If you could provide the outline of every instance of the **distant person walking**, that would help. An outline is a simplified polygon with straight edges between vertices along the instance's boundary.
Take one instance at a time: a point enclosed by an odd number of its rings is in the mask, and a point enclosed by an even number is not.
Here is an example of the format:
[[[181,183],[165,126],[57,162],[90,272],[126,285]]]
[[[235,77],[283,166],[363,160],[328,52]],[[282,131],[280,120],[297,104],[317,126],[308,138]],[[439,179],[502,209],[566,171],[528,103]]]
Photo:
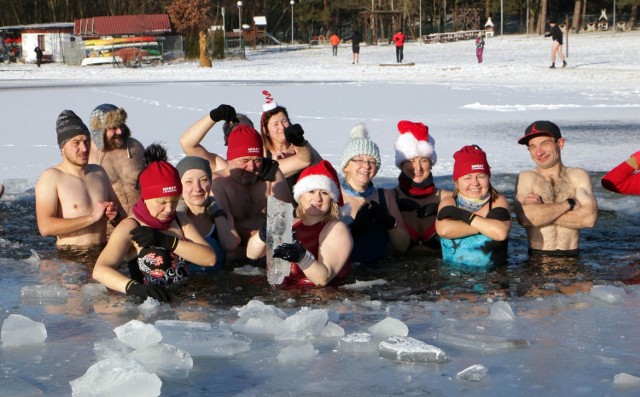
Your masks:
[[[549,33],[545,33],[545,37],[551,37],[553,41],[552,48],[551,56],[552,64],[549,68],[555,68],[556,53],[563,62],[562,68],[566,67],[567,63],[563,54],[562,48],[563,42],[563,35],[562,31],[552,19],[549,24],[551,28]]]
[[[34,50],[36,54],[36,62],[38,67],[40,67],[42,62],[43,56],[43,51],[37,45]]]
[[[403,54],[404,42],[406,38],[406,37],[400,28],[392,37],[392,41],[395,42],[396,53],[397,63],[402,63],[403,59]]]
[[[362,37],[358,31],[354,31],[351,38],[352,44],[352,64],[356,64],[359,63],[360,42],[362,41]]]
[[[338,51],[338,47],[340,40],[339,36],[335,33],[331,35],[329,41],[330,39],[331,47],[332,45],[333,56],[337,56]]]
[[[476,54],[478,62],[478,63],[482,63],[483,61],[483,52],[485,44],[485,42],[484,37],[482,33],[479,33],[475,40],[476,50]]]

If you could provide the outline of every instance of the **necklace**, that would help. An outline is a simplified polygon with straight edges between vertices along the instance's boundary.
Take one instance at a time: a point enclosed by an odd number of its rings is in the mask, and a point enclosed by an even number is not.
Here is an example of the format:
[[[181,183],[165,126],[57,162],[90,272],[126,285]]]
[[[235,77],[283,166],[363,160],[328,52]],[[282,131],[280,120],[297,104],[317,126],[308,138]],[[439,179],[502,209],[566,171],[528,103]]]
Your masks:
[[[539,169],[536,169],[536,172],[541,178],[545,187],[551,198],[551,202],[554,203],[558,195],[562,192],[564,181],[566,174],[566,168],[563,167],[559,180],[556,186],[553,182],[553,180],[549,181],[540,173]]]

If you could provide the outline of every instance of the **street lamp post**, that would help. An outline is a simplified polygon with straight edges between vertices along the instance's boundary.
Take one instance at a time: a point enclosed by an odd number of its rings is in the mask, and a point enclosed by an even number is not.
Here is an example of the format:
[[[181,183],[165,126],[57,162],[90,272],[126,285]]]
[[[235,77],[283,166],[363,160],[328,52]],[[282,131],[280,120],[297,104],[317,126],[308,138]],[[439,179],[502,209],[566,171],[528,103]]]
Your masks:
[[[422,0],[419,0],[419,30],[420,44],[422,44]]]
[[[294,7],[295,1],[293,0],[290,1],[291,9],[291,43],[293,46],[294,42]]]
[[[242,15],[241,17],[243,2],[241,1],[237,1],[238,12],[239,28],[240,33],[242,33]]]

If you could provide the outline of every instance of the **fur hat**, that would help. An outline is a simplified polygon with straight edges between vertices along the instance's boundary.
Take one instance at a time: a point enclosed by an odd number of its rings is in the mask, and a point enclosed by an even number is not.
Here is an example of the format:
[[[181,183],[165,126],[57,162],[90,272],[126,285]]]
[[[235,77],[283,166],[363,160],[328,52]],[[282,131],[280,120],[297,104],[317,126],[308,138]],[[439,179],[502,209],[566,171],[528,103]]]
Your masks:
[[[60,150],[71,139],[78,135],[85,135],[89,136],[89,131],[87,127],[77,115],[72,110],[63,110],[58,117],[56,121],[56,126],[57,140]]]
[[[231,130],[228,139],[227,160],[232,160],[239,157],[252,156],[263,157],[263,144],[261,136],[253,127],[243,124],[239,124]]]
[[[403,120],[398,123],[398,130],[400,134],[395,143],[395,164],[399,169],[404,161],[412,159],[416,157],[426,157],[430,159],[432,166],[437,162],[437,155],[435,149],[435,141],[433,137],[428,134],[428,127],[422,123]]]
[[[99,150],[103,150],[104,146],[104,133],[107,128],[114,128],[125,125],[127,118],[127,113],[123,108],[119,108],[111,104],[101,104],[92,111],[90,118],[90,123],[91,137],[96,146]]]
[[[490,176],[491,174],[490,169],[485,152],[477,145],[469,145],[462,148],[454,154],[453,180],[456,181],[461,177],[471,173],[477,173],[475,172],[485,173]]]
[[[329,162],[325,160],[321,160],[318,164],[313,165],[306,168],[302,171],[293,189],[293,197],[297,203],[302,194],[314,190],[319,189],[327,191],[332,199],[341,207],[344,203],[341,191],[337,172]]]
[[[373,141],[368,138],[368,132],[364,124],[361,123],[352,128],[350,135],[350,139],[343,153],[341,163],[341,169],[344,169],[350,160],[359,155],[365,155],[373,157],[376,161],[378,170],[381,164],[381,159],[378,146]]]

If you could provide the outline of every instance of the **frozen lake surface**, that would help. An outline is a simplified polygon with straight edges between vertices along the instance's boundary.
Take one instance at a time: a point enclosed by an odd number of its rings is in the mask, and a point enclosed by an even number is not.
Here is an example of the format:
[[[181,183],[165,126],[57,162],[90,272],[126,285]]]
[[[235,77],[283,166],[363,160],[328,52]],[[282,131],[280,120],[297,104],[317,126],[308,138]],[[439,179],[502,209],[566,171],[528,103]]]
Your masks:
[[[639,346],[640,290],[636,284],[640,268],[637,241],[640,234],[638,198],[615,195],[599,187],[600,176],[638,150],[640,91],[637,86],[640,34],[630,33],[572,35],[568,70],[548,70],[551,40],[524,36],[489,39],[483,65],[476,64],[472,41],[430,46],[407,45],[404,56],[414,67],[382,68],[377,65],[394,57],[392,46],[363,47],[360,65],[351,65],[349,45],[342,46],[334,59],[329,48],[249,53],[249,60],[217,63],[206,71],[188,63],[128,70],[71,68],[60,65],[0,65],[0,103],[3,108],[0,177],[8,188],[0,203],[0,322],[18,314],[45,325],[46,341],[14,348],[2,334],[0,396],[29,395],[71,396],[70,383],[106,356],[124,356],[134,350],[117,345],[115,329],[135,320],[158,327],[165,343],[190,351],[194,366],[184,372],[156,368],[163,396],[408,395],[635,395],[640,391],[633,378],[625,384],[623,373],[640,377]],[[372,269],[355,269],[349,280],[353,288],[288,291],[269,287],[264,276],[229,274],[195,278],[175,291],[178,298],[171,305],[141,305],[122,296],[87,289],[96,253],[57,252],[52,241],[37,235],[32,187],[41,171],[59,161],[54,129],[56,116],[64,109],[71,109],[86,120],[94,106],[107,102],[126,108],[133,135],[145,144],[163,141],[176,162],[182,155],[177,139],[185,129],[219,103],[229,103],[258,123],[265,88],[305,130],[308,139],[328,161],[338,162],[352,126],[363,121],[381,150],[383,164],[377,181],[391,187],[398,172],[393,163],[397,121],[404,119],[426,123],[435,139],[439,160],[433,171],[438,185],[451,188],[452,153],[464,145],[476,143],[487,152],[495,186],[512,199],[516,173],[533,165],[525,148],[515,143],[530,122],[544,118],[558,123],[568,141],[562,154],[566,165],[585,167],[591,174],[600,209],[598,226],[582,233],[582,255],[576,260],[533,261],[527,257],[525,232],[515,224],[509,242],[509,266],[478,273],[443,266],[438,257],[409,256]],[[210,150],[225,153],[220,128],[215,128],[203,142]],[[168,322],[178,320],[194,336],[190,345],[166,328]],[[415,362],[429,356],[421,342],[443,350],[449,361]],[[476,382],[456,375],[474,365],[484,366],[475,372]],[[266,303],[268,312],[247,310],[251,300]],[[408,350],[399,355],[389,352],[389,344]],[[389,339],[392,333],[411,339]],[[373,327],[390,316],[386,326]],[[313,309],[314,318],[302,307]]]

